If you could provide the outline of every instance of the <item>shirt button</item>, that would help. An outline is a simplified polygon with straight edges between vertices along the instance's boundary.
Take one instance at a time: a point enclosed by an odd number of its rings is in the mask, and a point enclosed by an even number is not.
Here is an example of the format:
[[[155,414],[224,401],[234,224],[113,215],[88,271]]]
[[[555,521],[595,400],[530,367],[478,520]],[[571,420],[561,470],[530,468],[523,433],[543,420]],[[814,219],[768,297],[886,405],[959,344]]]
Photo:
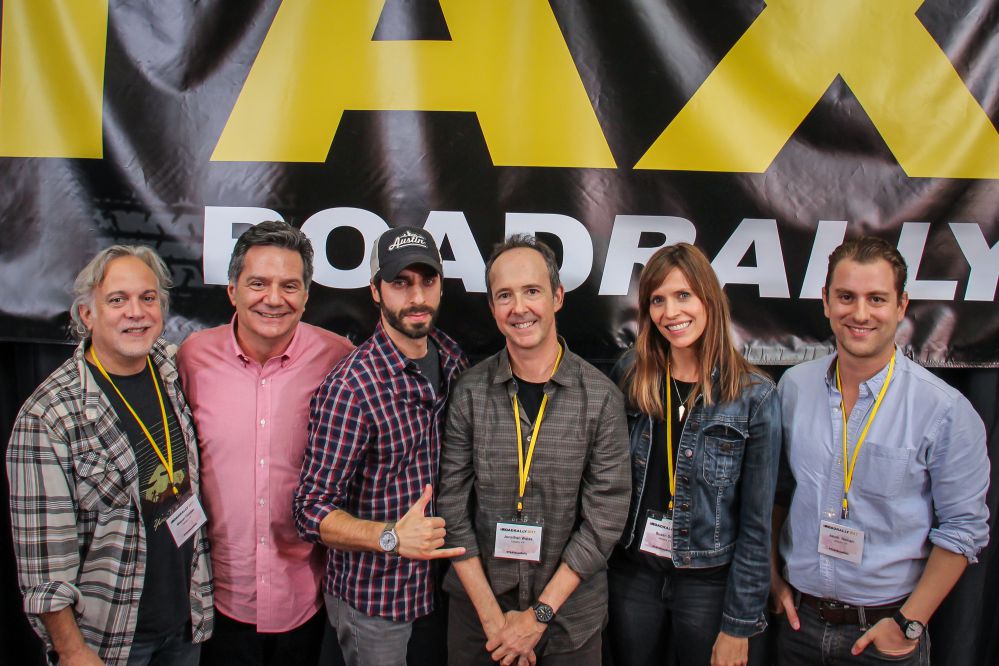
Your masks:
[[[261,385],[266,385],[266,379],[261,379]]]
[[[260,537],[259,541],[260,541],[261,544],[264,544],[266,541],[265,537]]]
[[[688,510],[689,510],[689,504],[687,503],[682,503],[680,506],[681,509],[685,511]]]
[[[693,451],[690,449],[685,449],[684,453],[685,457],[689,459],[693,456]]]
[[[260,424],[261,426],[265,426],[266,422],[266,419],[260,419]]]
[[[265,499],[263,498],[259,498],[258,503],[261,507],[262,506],[265,504]]]
[[[260,465],[263,466],[265,465],[265,459],[261,458],[259,462]]]
[[[681,536],[687,536],[689,532],[690,531],[686,528],[683,528],[679,531]]]
[[[680,475],[680,481],[685,484],[688,483],[688,478],[686,475],[682,475],[681,477]]]

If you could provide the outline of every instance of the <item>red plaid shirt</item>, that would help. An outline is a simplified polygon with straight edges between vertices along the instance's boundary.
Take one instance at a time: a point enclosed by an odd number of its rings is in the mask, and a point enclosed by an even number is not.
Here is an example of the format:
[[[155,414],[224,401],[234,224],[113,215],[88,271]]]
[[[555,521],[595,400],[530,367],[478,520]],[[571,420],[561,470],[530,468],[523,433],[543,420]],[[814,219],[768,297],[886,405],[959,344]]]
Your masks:
[[[341,508],[357,518],[378,521],[398,521],[421,496],[425,484],[436,485],[448,390],[469,363],[455,342],[437,329],[430,336],[437,346],[441,363],[442,388],[436,392],[411,359],[407,359],[390,340],[379,322],[373,335],[337,364],[312,398],[308,443],[299,487],[294,498],[294,514],[300,536],[318,543],[320,523],[329,512]],[[330,548],[324,585],[325,592],[340,598],[367,615],[408,622],[431,612],[433,603],[430,562],[410,560],[377,552],[349,552]]]

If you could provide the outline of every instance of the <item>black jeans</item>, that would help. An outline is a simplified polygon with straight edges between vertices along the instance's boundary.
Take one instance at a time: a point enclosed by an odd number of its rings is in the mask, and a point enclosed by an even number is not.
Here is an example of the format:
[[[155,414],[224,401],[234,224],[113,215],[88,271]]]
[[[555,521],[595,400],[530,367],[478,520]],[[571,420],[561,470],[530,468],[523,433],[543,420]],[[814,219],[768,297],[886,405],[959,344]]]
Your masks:
[[[726,583],[691,575],[668,575],[630,561],[618,552],[612,557],[608,573],[609,593],[609,616],[608,637],[614,666],[662,666],[667,663],[682,666],[709,666],[712,648],[719,633]],[[749,639],[749,665],[754,666],[766,664],[766,647],[763,635]]]
[[[204,645],[201,656],[201,666],[282,666],[286,664],[313,666],[317,665],[326,619],[326,611],[321,607],[313,617],[295,629],[279,633],[257,633],[256,625],[237,621],[216,611],[213,635]]]

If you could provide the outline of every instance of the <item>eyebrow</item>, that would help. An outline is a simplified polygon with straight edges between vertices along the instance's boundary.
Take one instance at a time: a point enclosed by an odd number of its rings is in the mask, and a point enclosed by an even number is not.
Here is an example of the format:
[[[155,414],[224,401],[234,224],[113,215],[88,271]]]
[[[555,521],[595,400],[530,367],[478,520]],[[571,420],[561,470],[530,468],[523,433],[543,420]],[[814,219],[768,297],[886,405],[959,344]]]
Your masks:
[[[301,282],[304,280],[300,277],[296,277],[289,279],[284,279],[280,278],[273,280],[264,276],[254,275],[250,275],[246,277],[246,281],[256,280],[268,282],[271,281],[276,281],[282,283]]]
[[[838,288],[833,291],[837,295],[851,295],[874,296],[882,296],[891,294],[893,292],[889,290],[880,290],[864,292],[859,292],[843,288]]]
[[[128,297],[129,293],[124,290],[116,290],[107,294],[106,293],[106,298],[121,296]],[[158,290],[155,288],[151,288],[138,293],[141,296],[151,293],[158,294]]]

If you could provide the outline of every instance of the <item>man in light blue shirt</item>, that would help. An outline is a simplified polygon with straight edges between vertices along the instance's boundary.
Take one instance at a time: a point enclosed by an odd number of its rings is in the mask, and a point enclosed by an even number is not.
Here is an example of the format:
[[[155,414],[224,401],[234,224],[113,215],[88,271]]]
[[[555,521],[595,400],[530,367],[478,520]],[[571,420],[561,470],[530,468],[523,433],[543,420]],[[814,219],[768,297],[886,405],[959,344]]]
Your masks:
[[[988,512],[985,502],[989,473],[984,424],[969,402],[957,391],[903,355],[894,346],[895,333],[908,305],[905,262],[895,248],[880,239],[864,237],[844,243],[831,254],[822,302],[836,340],[837,355],[808,362],[788,370],[780,382],[784,436],[783,472],[774,513],[774,537],[779,539],[772,568],[775,611],[787,613],[787,622],[780,622],[778,645],[781,665],[826,663],[832,658],[847,663],[929,664],[926,623],[988,540]]]

